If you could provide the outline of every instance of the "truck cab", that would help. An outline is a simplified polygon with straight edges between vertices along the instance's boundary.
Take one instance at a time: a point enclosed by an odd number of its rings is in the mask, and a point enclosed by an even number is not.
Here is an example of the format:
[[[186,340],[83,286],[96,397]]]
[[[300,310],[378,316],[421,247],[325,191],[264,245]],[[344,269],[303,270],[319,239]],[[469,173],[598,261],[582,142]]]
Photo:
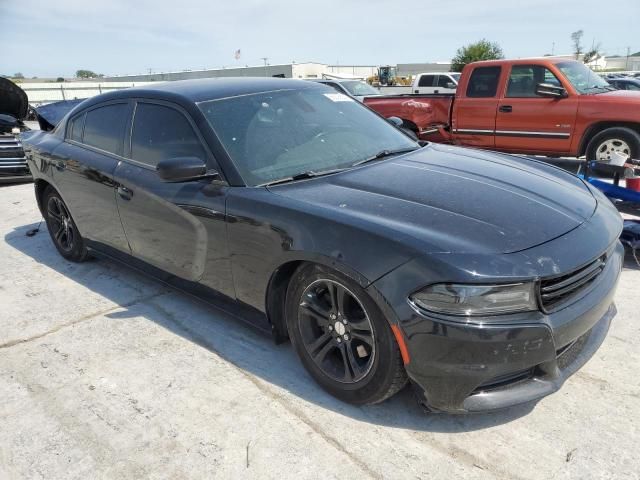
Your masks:
[[[430,94],[455,93],[461,74],[454,72],[435,72],[431,73],[423,73],[417,74],[412,84],[412,93],[417,94]]]

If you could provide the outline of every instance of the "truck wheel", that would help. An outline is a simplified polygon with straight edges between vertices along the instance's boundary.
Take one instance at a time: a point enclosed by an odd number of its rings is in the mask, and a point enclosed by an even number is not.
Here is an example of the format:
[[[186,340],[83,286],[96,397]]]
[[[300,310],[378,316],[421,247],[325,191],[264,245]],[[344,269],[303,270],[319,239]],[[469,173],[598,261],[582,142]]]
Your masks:
[[[286,296],[286,319],[288,331],[294,348],[308,372],[326,391],[343,401],[360,405],[382,402],[403,388],[407,381],[407,377],[399,349],[389,324],[373,300],[359,285],[337,272],[315,264],[306,264],[299,268],[291,279]]]
[[[620,127],[612,127],[604,130],[595,135],[588,144],[586,151],[586,158],[589,160],[608,161],[611,159],[611,155],[615,152],[622,154],[630,158],[636,159],[640,158],[640,134],[630,128]]]

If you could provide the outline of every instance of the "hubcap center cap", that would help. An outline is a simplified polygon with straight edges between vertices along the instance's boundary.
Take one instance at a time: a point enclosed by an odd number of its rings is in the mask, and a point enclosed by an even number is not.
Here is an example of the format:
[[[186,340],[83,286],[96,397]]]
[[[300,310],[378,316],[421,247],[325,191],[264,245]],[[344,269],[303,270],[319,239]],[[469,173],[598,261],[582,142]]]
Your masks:
[[[338,321],[339,322],[335,322],[334,327],[336,333],[341,336],[344,335],[345,331],[346,331],[345,327],[343,323]]]

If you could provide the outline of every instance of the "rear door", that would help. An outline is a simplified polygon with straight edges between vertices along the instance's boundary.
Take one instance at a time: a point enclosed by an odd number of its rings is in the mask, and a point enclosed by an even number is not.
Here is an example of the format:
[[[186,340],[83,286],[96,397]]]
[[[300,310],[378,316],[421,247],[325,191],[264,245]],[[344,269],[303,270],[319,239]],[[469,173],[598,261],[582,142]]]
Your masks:
[[[52,161],[54,168],[53,176],[82,236],[87,239],[129,253],[129,246],[117,210],[115,195],[114,173],[117,165],[122,159],[124,136],[127,122],[130,115],[130,103],[126,100],[97,105],[74,116],[67,124],[64,141],[53,152]]]
[[[537,95],[536,88],[538,83],[546,83],[563,86],[562,81],[549,69],[541,65],[512,65],[506,85],[499,101],[496,122],[496,148],[500,150],[537,153],[569,153],[579,101],[578,96],[570,94],[565,98],[550,98]]]
[[[184,157],[199,157],[211,168],[215,168],[215,162],[193,122],[179,106],[165,102],[138,100],[135,107],[125,160],[116,169],[116,197],[122,222],[135,257],[170,274],[186,280],[200,282],[229,296],[234,296],[226,236],[225,213],[227,184],[219,180],[205,179],[176,183],[165,182],[156,174],[156,166],[162,159]]]
[[[464,92],[458,90],[454,104],[451,126],[456,138],[461,144],[485,148],[495,148],[495,126],[498,101],[498,88],[501,82],[503,72],[501,66],[486,66],[484,67],[475,67],[471,73]]]
[[[417,80],[417,84],[414,89],[414,93],[421,94],[433,94],[436,86],[437,75],[429,74],[421,74]]]

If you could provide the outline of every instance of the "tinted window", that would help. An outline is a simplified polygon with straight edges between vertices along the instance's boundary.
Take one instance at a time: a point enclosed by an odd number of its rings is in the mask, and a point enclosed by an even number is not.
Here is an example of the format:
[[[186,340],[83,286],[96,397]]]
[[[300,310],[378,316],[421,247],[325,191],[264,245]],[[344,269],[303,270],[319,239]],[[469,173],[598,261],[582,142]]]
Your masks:
[[[480,98],[484,98],[495,97],[497,92],[498,83],[501,71],[501,67],[478,67],[473,70],[467,89],[467,97]]]
[[[115,104],[97,108],[86,113],[86,117],[84,130],[83,143],[112,153],[121,154],[121,149],[124,129],[127,119],[126,117],[128,108],[127,104]]]
[[[545,67],[536,65],[518,65],[512,67],[509,79],[506,97],[537,97],[536,88],[538,83],[546,83],[561,86],[561,83],[553,73]]]
[[[135,112],[131,143],[131,159],[153,166],[164,159],[180,157],[197,157],[205,161],[206,155],[201,143],[184,115],[178,111],[170,107],[154,104],[138,103]]]
[[[435,77],[435,75],[422,75],[420,78],[418,86],[421,87],[429,87],[433,86]]]
[[[82,136],[85,118],[85,114],[80,114],[82,115],[77,116],[70,121],[67,130],[67,139],[73,140],[78,142],[82,142]]]

